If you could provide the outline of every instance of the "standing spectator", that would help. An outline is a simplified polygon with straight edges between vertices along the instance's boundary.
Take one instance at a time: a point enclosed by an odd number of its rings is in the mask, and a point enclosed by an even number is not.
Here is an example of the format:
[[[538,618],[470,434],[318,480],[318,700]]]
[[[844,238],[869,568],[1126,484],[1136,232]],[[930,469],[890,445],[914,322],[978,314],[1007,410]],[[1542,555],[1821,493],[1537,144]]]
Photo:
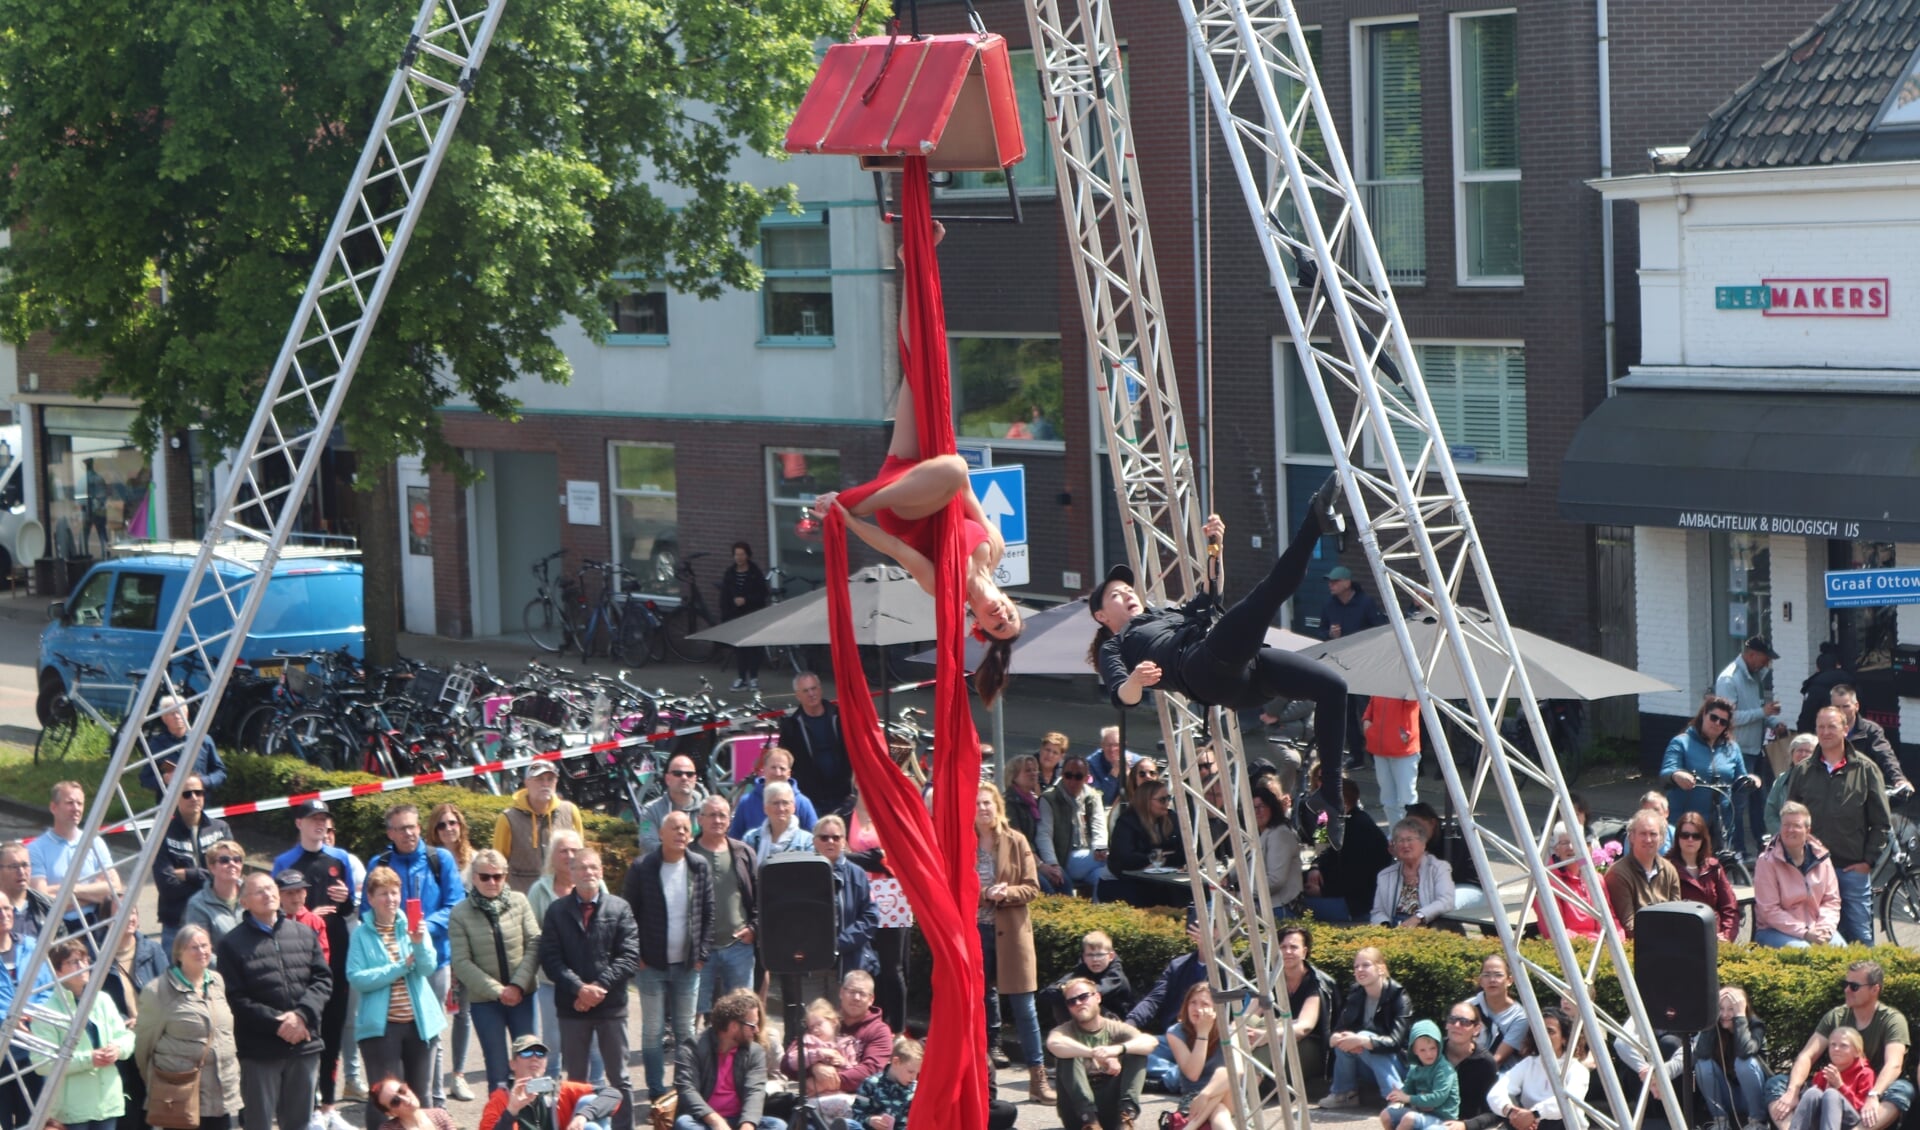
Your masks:
[[[540,1037],[525,1035],[516,1038],[511,1045],[512,1088],[491,1091],[477,1130],[586,1130],[591,1125],[604,1125],[620,1104],[620,1094],[608,1086],[561,1079],[554,1088],[535,1092],[533,1080],[548,1076],[549,1049]]]
[[[156,1070],[180,1074],[199,1070],[199,1130],[229,1130],[242,1105],[241,1074],[234,1034],[234,1022],[221,975],[210,967],[215,947],[204,928],[190,925],[177,931],[170,972],[149,982],[141,992],[134,1030],[133,1061],[150,1086]]]
[[[1351,568],[1337,564],[1327,573],[1328,597],[1322,609],[1321,624],[1325,639],[1336,640],[1389,622],[1384,611],[1354,578]],[[1361,727],[1363,700],[1359,695],[1349,695],[1347,703],[1346,733],[1349,749],[1342,751],[1347,769],[1358,769],[1364,747]]]
[[[467,897],[455,857],[446,848],[423,843],[418,807],[410,804],[399,804],[386,810],[386,828],[390,847],[368,861],[369,872],[383,865],[393,870],[401,881],[400,896],[403,906],[406,900],[419,899],[425,924],[435,948],[435,961],[429,968],[430,985],[438,1000],[445,1000],[451,985],[451,957],[447,923],[453,906]],[[445,1104],[445,1084],[442,1058],[436,1050],[432,1063],[432,1107],[441,1109]],[[362,892],[362,914],[368,909],[368,896]]]
[[[1122,810],[1111,834],[1108,871],[1118,877],[1123,901],[1136,906],[1183,905],[1189,900],[1186,890],[1170,890],[1166,885],[1143,882],[1126,876],[1125,872],[1160,866],[1183,867],[1187,860],[1172,807],[1170,791],[1166,783],[1156,779],[1141,787]]]
[[[676,753],[669,757],[665,770],[666,792],[644,806],[638,816],[640,854],[644,855],[658,850],[661,842],[660,830],[664,819],[672,812],[684,813],[690,822],[696,817],[706,793],[698,778],[698,767],[694,757],[685,753]]]
[[[707,858],[688,851],[693,839],[690,817],[675,811],[665,816],[660,828],[661,845],[628,870],[623,893],[639,926],[637,978],[643,1013],[643,1056],[649,1100],[665,1095],[663,1040],[670,1020],[676,1047],[691,1043],[699,985],[710,947],[714,909],[712,873]]]
[[[1722,942],[1731,942],[1737,937],[1741,923],[1741,911],[1731,883],[1721,862],[1715,855],[1711,829],[1705,817],[1695,811],[1681,816],[1673,847],[1667,858],[1675,867],[1680,882],[1683,899],[1704,904],[1716,910],[1718,936]]]
[[[258,873],[248,876],[242,887],[248,917],[215,946],[218,968],[226,983],[241,1071],[245,1130],[307,1130],[316,1106],[316,1088],[323,1044],[318,1034],[322,1013],[335,986],[313,931],[279,914],[277,886],[269,875]]]
[[[131,1025],[137,1021],[141,993],[148,984],[165,974],[169,962],[157,942],[139,932],[140,923],[138,907],[128,908],[128,920],[115,953],[110,962],[110,971],[102,990],[112,1000],[124,1021]],[[117,1064],[128,1109],[137,1113],[146,1110],[147,1090],[144,1077],[130,1056]],[[138,1126],[142,1121],[136,1118],[130,1125]]]
[[[1270,774],[1256,779],[1251,786],[1254,812],[1261,846],[1261,855],[1270,901],[1278,917],[1290,917],[1303,894],[1304,885],[1299,838],[1290,821],[1291,803],[1280,791],[1280,781],[1278,775]]]
[[[738,988],[752,988],[756,983],[754,974],[758,923],[757,912],[757,860],[750,846],[728,834],[730,808],[724,795],[709,795],[701,809],[701,834],[690,849],[707,862],[712,879],[713,914],[709,954],[700,982],[696,1011],[702,1014],[711,1011],[713,1001]]]
[[[1549,1049],[1534,1049],[1529,1033],[1529,1054],[1515,1067],[1497,1078],[1487,1097],[1488,1111],[1516,1130],[1563,1130],[1570,1123],[1560,1109],[1552,1081],[1557,1075],[1569,1096],[1585,1096],[1590,1076],[1587,1067],[1577,1059],[1566,1060],[1569,1018],[1556,1008],[1543,1011],[1542,1023],[1552,1041]]]
[[[369,1103],[374,1110],[386,1115],[386,1119],[378,1124],[377,1130],[457,1130],[450,1115],[444,1108],[423,1106],[416,1091],[401,1079],[393,1077],[378,1080],[370,1089]],[[369,1121],[371,1130],[373,1119],[370,1114]]]
[[[1847,725],[1847,740],[1850,747],[1869,756],[1880,770],[1890,792],[1895,800],[1912,793],[1913,787],[1907,780],[1897,755],[1883,727],[1861,713],[1857,689],[1843,683],[1830,690],[1830,705],[1842,711]]]
[[[1766,1085],[1772,1101],[1769,1109],[1776,1124],[1789,1119],[1820,1058],[1827,1053],[1829,1040],[1837,1029],[1850,1026],[1861,1034],[1863,1054],[1877,1075],[1861,1111],[1861,1123],[1871,1130],[1896,1128],[1912,1105],[1915,1094],[1914,1082],[1904,1077],[1905,1058],[1910,1042],[1908,1021],[1904,1014],[1880,1001],[1885,973],[1877,961],[1863,960],[1850,964],[1843,985],[1843,1002],[1825,1014],[1801,1050],[1786,1077],[1774,1076]]]
[[[1069,974],[1037,994],[1036,1005],[1049,1029],[1070,1019],[1064,998],[1064,985],[1073,978],[1092,981],[1101,993],[1103,1011],[1117,1019],[1124,1019],[1133,1006],[1134,992],[1121,959],[1115,950],[1111,937],[1103,931],[1096,930],[1084,935],[1079,960]]]
[[[349,943],[348,979],[360,996],[353,1030],[369,1080],[403,1079],[425,1090],[432,1078],[435,1044],[447,1026],[442,993],[432,988],[431,976],[437,964],[437,951],[423,918],[413,930],[402,913],[402,880],[392,869],[379,864],[369,871],[365,886],[370,917]]]
[[[758,827],[748,830],[741,840],[753,851],[758,867],[774,856],[791,852],[809,852],[813,850],[813,834],[798,825],[792,785],[785,783],[769,783],[762,792],[767,817]]]
[[[1778,656],[1765,637],[1755,635],[1743,642],[1741,653],[1717,676],[1712,693],[1732,706],[1731,735],[1738,747],[1743,772],[1755,775],[1764,789],[1754,792],[1732,813],[1731,834],[1734,848],[1746,855],[1746,833],[1750,824],[1755,850],[1759,846],[1763,828],[1765,785],[1770,784],[1771,770],[1762,755],[1771,726],[1782,710],[1779,703],[1773,700],[1769,666]]]
[[[471,1016],[465,989],[455,980],[450,998],[449,1039],[443,1039],[436,1053],[439,1061],[436,1070],[443,1072],[446,1094],[458,1101],[471,1101],[475,1097],[464,1076],[467,1053],[472,1031]],[[464,812],[455,803],[441,803],[433,809],[428,821],[432,831],[432,843],[450,852],[458,870],[463,876],[468,874],[476,851],[470,841]],[[450,949],[447,960],[449,978],[452,971]]]
[[[323,950],[333,985],[343,989],[328,996],[319,1022],[323,1051],[320,1063],[319,1093],[322,1110],[331,1112],[337,1098],[365,1098],[363,1089],[357,1093],[351,1078],[343,1095],[336,1093],[336,1072],[343,1045],[347,1045],[349,1072],[356,1054],[345,1038],[352,993],[346,975],[349,934],[358,921],[356,909],[360,885],[360,862],[332,843],[333,819],[325,801],[313,800],[293,809],[300,841],[274,860],[273,872],[298,871],[305,875],[310,889],[307,905],[324,922],[326,942]]]
[[[600,853],[586,848],[572,858],[573,890],[550,904],[542,923],[540,950],[542,966],[554,985],[565,1071],[575,1079],[588,1076],[589,1054],[597,1044],[610,1082],[622,1097],[613,1119],[613,1130],[634,1130],[633,1092],[628,1079],[626,1025],[628,986],[640,966],[638,927],[629,903],[605,891]]]
[[[275,875],[281,913],[315,931],[318,936],[323,956],[330,958],[330,944],[326,934],[326,922],[306,906],[310,888],[302,872],[287,869]]]
[[[1812,733],[1800,733],[1790,737],[1788,747],[1788,768],[1778,775],[1768,790],[1765,815],[1765,824],[1768,832],[1777,839],[1781,830],[1781,811],[1787,799],[1786,788],[1792,769],[1812,757],[1818,748],[1818,738]]]
[[[1746,992],[1738,986],[1721,986],[1719,993],[1719,1018],[1717,1026],[1697,1036],[1694,1051],[1696,1082],[1713,1118],[1713,1129],[1735,1125],[1764,1126],[1767,1120],[1764,1091],[1765,1023],[1751,1012]]]
[[[1427,853],[1427,831],[1419,820],[1406,817],[1393,826],[1392,848],[1398,863],[1382,870],[1377,877],[1371,919],[1374,923],[1403,927],[1426,926],[1455,908],[1455,887],[1451,870],[1443,860]]]
[[[1119,1130],[1132,1127],[1139,1118],[1140,1098],[1146,1076],[1147,1058],[1157,1042],[1154,1037],[1102,1014],[1100,993],[1090,980],[1070,980],[1063,989],[1071,1019],[1050,1032],[1045,1047],[1059,1060],[1057,1112],[1065,1127]]]
[[[1815,672],[1802,682],[1800,689],[1804,700],[1796,722],[1796,730],[1810,733],[1816,724],[1817,711],[1832,704],[1831,692],[1834,687],[1851,683],[1852,675],[1844,668],[1837,643],[1824,640],[1819,646]]]
[[[728,826],[722,829],[722,833],[739,838],[764,821],[765,815],[763,792],[766,786],[776,782],[785,783],[792,789],[797,821],[801,828],[811,831],[819,817],[815,806],[793,779],[794,758],[792,752],[780,746],[768,746],[762,752],[756,772],[757,778],[745,794],[741,796]]]
[[[795,675],[792,685],[798,703],[794,710],[782,717],[779,728],[779,745],[796,754],[795,775],[811,798],[826,811],[839,812],[854,794],[853,770],[841,733],[840,714],[837,705],[825,699],[821,680],[817,674],[809,671]]]
[[[1477,1008],[1471,1001],[1461,1001],[1449,1008],[1445,1026],[1444,1057],[1454,1068],[1459,1085],[1460,1105],[1457,1118],[1446,1121],[1444,1130],[1485,1130],[1498,1124],[1499,1119],[1487,1112],[1487,1096],[1500,1072],[1491,1055],[1481,1048],[1479,1041],[1484,1025]]]
[[[687,1039],[676,1044],[674,1084],[677,1100],[676,1130],[786,1130],[785,1120],[764,1115],[767,1081],[766,1051],[759,1038],[761,1015],[760,1002],[749,989],[740,988],[722,995],[715,1003],[706,1029],[697,1040]]]
[[[1020,755],[1007,763],[1003,796],[1009,825],[1026,837],[1029,843],[1037,847],[1038,841],[1042,787],[1039,783],[1040,771],[1038,759],[1032,755]]]
[[[865,872],[845,858],[846,829],[844,820],[836,815],[822,818],[816,826],[813,837],[815,851],[834,866],[840,926],[837,948],[840,956],[840,976],[859,969],[871,974],[879,968],[878,957],[872,946],[873,935],[878,926],[878,914],[871,897],[870,882]]]
[[[852,1067],[838,1067],[822,1063],[809,1063],[803,1089],[805,1094],[855,1094],[867,1077],[886,1070],[894,1036],[874,1002],[874,981],[870,974],[857,970],[844,976],[838,990],[840,1031],[841,1037],[853,1040],[860,1053]],[[787,1029],[794,1035],[782,1059],[782,1070],[790,1079],[799,1077],[799,1054],[803,1032],[798,1024]]]
[[[1503,1070],[1519,1059],[1525,1045],[1528,1022],[1524,1007],[1513,995],[1514,980],[1510,965],[1504,953],[1496,952],[1488,955],[1483,961],[1479,978],[1480,991],[1469,1000],[1480,1020],[1477,1038],[1480,1047],[1492,1056],[1497,1066]]]
[[[1323,1077],[1328,1069],[1333,1018],[1339,996],[1338,987],[1329,975],[1311,964],[1312,934],[1306,926],[1285,925],[1279,931],[1279,944],[1283,962],[1280,985],[1285,991],[1303,1071],[1311,1078]]]
[[[1142,754],[1124,749],[1119,725],[1111,725],[1101,729],[1099,736],[1099,747],[1088,756],[1090,786],[1100,794],[1104,806],[1111,810],[1120,799],[1128,770],[1142,759]]]
[[[0,846],[0,899],[15,911],[14,936],[32,940],[45,936],[50,943],[53,935],[44,928],[51,914],[51,899],[32,882],[33,868],[29,848],[17,839]]]
[[[1681,890],[1678,874],[1672,863],[1658,853],[1667,825],[1660,813],[1643,807],[1628,822],[1628,851],[1609,867],[1602,881],[1606,899],[1625,937],[1633,937],[1635,914],[1644,906],[1681,899]]]
[[[77,908],[65,914],[65,931],[77,931],[103,919],[123,890],[103,837],[94,839],[84,863],[75,859],[81,837],[81,822],[85,815],[85,790],[77,781],[63,781],[52,785],[49,809],[53,820],[51,827],[30,842],[31,885],[49,899],[58,892],[58,885],[70,871],[78,872],[72,893]]]
[[[1382,813],[1391,825],[1405,816],[1407,806],[1417,799],[1416,787],[1421,750],[1419,705],[1417,700],[1372,696],[1360,720],[1366,747],[1373,758]]]
[[[161,696],[155,708],[163,712],[160,726],[147,730],[148,747],[157,756],[142,765],[139,778],[141,785],[152,791],[158,804],[181,758],[180,748],[188,734],[190,726],[187,704],[180,698],[172,694]],[[211,738],[204,736],[190,771],[200,778],[205,791],[218,790],[227,780],[227,770]]]
[[[1873,936],[1870,869],[1887,842],[1892,818],[1882,776],[1869,758],[1854,755],[1847,743],[1844,713],[1830,706],[1819,713],[1816,728],[1820,755],[1790,770],[1787,798],[1805,804],[1835,867],[1841,895],[1840,935],[1848,941],[1870,946]]]
[[[1108,827],[1104,803],[1098,790],[1089,787],[1090,766],[1084,757],[1069,757],[1062,767],[1059,783],[1044,792],[1040,809],[1038,836],[1035,847],[1040,873],[1056,893],[1069,893],[1079,884],[1094,884],[1103,870],[1108,856]]]
[[[1675,823],[1688,812],[1708,816],[1710,825],[1717,811],[1720,827],[1733,830],[1736,850],[1742,845],[1733,804],[1724,794],[1696,787],[1701,779],[1729,786],[1746,772],[1742,746],[1730,736],[1729,725],[1735,709],[1730,701],[1717,695],[1707,695],[1686,730],[1672,738],[1665,750],[1659,774],[1665,785],[1669,820]]]
[[[1362,1070],[1371,1076],[1383,1098],[1401,1086],[1406,1070],[1404,1055],[1411,1018],[1411,1002],[1400,984],[1392,980],[1383,954],[1377,947],[1367,946],[1357,951],[1354,960],[1355,983],[1347,990],[1339,1019],[1330,1038],[1334,1062],[1330,1093],[1316,1105],[1323,1110],[1360,1106],[1359,1087]]]
[[[732,567],[723,572],[718,582],[720,617],[723,623],[768,607],[770,591],[764,570],[753,560],[751,546],[746,541],[736,541],[732,547]],[[756,647],[735,647],[737,676],[730,686],[732,690],[759,689],[759,675],[763,650]]]
[[[126,1111],[126,1098],[117,1064],[133,1055],[134,1038],[113,1001],[103,994],[94,997],[49,1111],[51,1118],[69,1130],[112,1130]],[[57,982],[44,1007],[45,1038],[57,1045],[78,1021],[78,995],[85,987],[89,974],[88,947],[82,939],[70,938],[54,943],[47,957]],[[37,1056],[36,1069],[43,1075],[51,1075],[56,1059]]]
[[[1826,848],[1811,836],[1811,818],[1807,807],[1797,802],[1787,802],[1780,811],[1780,835],[1756,862],[1754,881],[1755,916],[1754,943],[1777,948],[1806,948],[1818,944],[1845,945],[1838,931],[1841,909],[1838,879]]]
[[[571,862],[585,847],[579,832],[563,829],[553,832],[547,855],[546,873],[529,890],[528,899],[537,921],[544,924],[547,910],[554,902],[572,891]],[[558,1014],[555,987],[541,963],[537,977],[539,1023],[543,1039],[557,1047],[559,1042]],[[587,1080],[599,1085],[605,1082],[604,1066],[596,1045],[591,1055]],[[544,1058],[545,1069],[550,1078],[561,1079],[561,1056],[553,1055]]]
[[[878,927],[873,934],[873,944],[880,966],[877,976],[876,1001],[891,1028],[898,1030],[905,1025],[907,969],[910,961],[910,938],[914,930],[911,909],[902,893],[895,903],[895,925]],[[884,880],[899,886],[887,868],[884,849],[865,807],[864,797],[856,793],[853,810],[847,819],[846,857],[867,873],[871,890],[875,890],[878,903],[878,884]]]
[[[185,907],[194,894],[211,882],[211,867],[207,856],[216,843],[234,838],[225,820],[204,816],[207,789],[202,778],[195,774],[187,781],[174,814],[168,823],[152,874],[157,896],[157,916],[161,926],[162,951],[170,954],[172,938],[182,924]]]
[[[533,1034],[536,1029],[536,971],[539,965],[539,923],[527,898],[507,885],[509,869],[505,855],[493,848],[475,852],[470,870],[471,890],[468,898],[454,907],[449,924],[454,979],[466,999],[481,1046],[488,1092],[510,1086],[509,1038]]]
[[[237,841],[227,839],[214,844],[211,860],[211,881],[189,899],[182,913],[182,923],[199,925],[207,929],[216,946],[221,938],[240,923],[246,912],[241,900],[241,886],[244,875],[244,851]]]
[[[18,978],[36,948],[35,939],[14,933],[16,914],[11,903],[0,899],[0,1015],[11,1006],[15,996],[22,991]],[[41,1090],[40,1075],[22,1072],[13,1085],[0,1087],[0,1127],[12,1130],[24,1126]],[[42,962],[34,987],[28,994],[33,1004],[43,1004],[52,991],[53,981],[50,963]],[[20,1071],[31,1064],[30,1056],[20,1047],[14,1046],[0,1051],[0,1067]]]
[[[978,923],[986,991],[985,1010],[989,1056],[999,1051],[1002,1002],[1012,1009],[1024,1058],[1029,1074],[1029,1094],[1032,1101],[1053,1103],[1055,1096],[1047,1080],[1039,1021],[1035,1006],[1037,969],[1032,928],[1027,905],[1040,894],[1031,846],[1006,821],[1000,791],[989,782],[982,782],[977,791],[975,826],[977,842],[975,869],[980,881]]]
[[[1534,904],[1536,920],[1543,923],[1548,920],[1542,899],[1550,895],[1558,905],[1563,924],[1570,935],[1591,940],[1600,937],[1602,919],[1587,908],[1592,907],[1605,914],[1604,887],[1596,892],[1588,891],[1583,872],[1575,861],[1578,849],[1566,824],[1557,821],[1552,830],[1551,868],[1557,880],[1568,888],[1566,893],[1557,890],[1536,892]]]
[[[362,1075],[361,1058],[354,1043],[345,1037],[346,1017],[357,1013],[358,996],[342,973],[335,978],[335,985],[347,984],[346,1002],[341,1021],[342,1068],[344,1076],[344,1097],[348,1099],[367,1098],[367,1092]],[[343,853],[353,889],[357,892],[365,883],[366,866],[353,853]],[[323,826],[324,847],[337,850],[336,829],[329,819]],[[328,1073],[323,1075],[321,1086],[323,1096],[332,1092],[333,1082],[329,1067],[330,1059],[323,1051],[322,1064]],[[329,951],[338,961],[345,946]],[[354,920],[357,929],[357,916]]]
[[[510,889],[525,895],[542,875],[551,838],[558,830],[581,831],[582,821],[577,805],[557,796],[558,766],[551,761],[537,761],[528,768],[524,786],[514,793],[511,806],[496,817],[491,846],[507,858]]]

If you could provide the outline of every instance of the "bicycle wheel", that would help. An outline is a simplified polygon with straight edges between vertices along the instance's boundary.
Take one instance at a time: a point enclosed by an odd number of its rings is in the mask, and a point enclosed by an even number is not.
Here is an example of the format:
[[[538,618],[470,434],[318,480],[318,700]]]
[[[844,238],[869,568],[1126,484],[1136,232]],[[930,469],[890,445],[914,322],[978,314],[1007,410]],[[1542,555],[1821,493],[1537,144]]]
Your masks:
[[[36,740],[34,748],[34,760],[36,764],[64,760],[78,734],[80,723],[79,711],[65,694],[60,694],[50,702],[48,711],[49,717]]]
[[[279,711],[274,704],[260,704],[248,710],[235,728],[235,740],[237,747],[244,751],[259,754],[266,754],[268,739]]]
[[[541,650],[550,653],[559,653],[565,648],[567,639],[566,623],[563,614],[549,598],[535,597],[528,602],[523,610],[523,627],[531,643]]]
[[[1898,870],[1881,895],[1880,916],[1881,929],[1893,943],[1904,948],[1920,946],[1920,876],[1903,868]]]
[[[690,639],[692,635],[716,626],[716,622],[703,603],[685,602],[666,617],[666,644],[676,657],[684,662],[697,664],[711,662],[721,646],[712,641]]]
[[[355,743],[330,714],[319,711],[304,711],[293,715],[274,727],[268,742],[268,754],[296,757],[319,768],[332,770],[360,768]]]

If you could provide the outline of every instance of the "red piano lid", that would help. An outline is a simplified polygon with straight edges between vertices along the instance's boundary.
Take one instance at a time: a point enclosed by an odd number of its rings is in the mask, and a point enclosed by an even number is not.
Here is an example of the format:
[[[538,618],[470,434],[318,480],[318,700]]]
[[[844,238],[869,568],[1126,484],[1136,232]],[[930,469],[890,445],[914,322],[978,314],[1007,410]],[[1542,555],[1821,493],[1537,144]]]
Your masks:
[[[999,169],[1025,157],[1006,44],[998,35],[968,33],[912,39],[877,36],[831,46],[786,135],[785,147],[791,152],[880,157],[927,156],[933,169]]]

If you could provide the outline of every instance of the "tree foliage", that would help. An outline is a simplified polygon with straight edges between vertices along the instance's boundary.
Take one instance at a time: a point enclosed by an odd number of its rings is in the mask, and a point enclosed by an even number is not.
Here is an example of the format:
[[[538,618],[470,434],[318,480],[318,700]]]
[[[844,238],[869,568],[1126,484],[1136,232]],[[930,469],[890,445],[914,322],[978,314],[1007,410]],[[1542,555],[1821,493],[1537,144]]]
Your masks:
[[[210,0],[163,4],[126,0],[0,0],[0,169],[0,212],[15,234],[0,258],[0,332],[15,341],[49,330],[57,348],[98,358],[102,368],[87,392],[129,395],[142,404],[139,438],[151,447],[164,430],[203,425],[223,444],[244,431],[418,12],[408,0]],[[815,67],[815,43],[850,26],[849,0],[512,0],[350,394],[348,439],[375,461],[423,449],[434,463],[458,465],[438,431],[436,410],[457,398],[511,419],[516,377],[565,382],[571,369],[550,335],[569,317],[603,335],[621,272],[636,272],[704,297],[759,284],[753,252],[759,221],[793,192],[734,180],[732,161],[745,150],[772,153]]]

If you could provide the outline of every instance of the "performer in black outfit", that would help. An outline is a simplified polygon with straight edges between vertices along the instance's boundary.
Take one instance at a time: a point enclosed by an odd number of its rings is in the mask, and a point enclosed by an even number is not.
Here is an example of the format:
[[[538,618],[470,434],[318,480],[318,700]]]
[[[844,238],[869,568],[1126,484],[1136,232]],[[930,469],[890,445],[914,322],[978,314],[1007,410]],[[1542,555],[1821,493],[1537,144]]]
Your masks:
[[[1115,565],[1087,600],[1099,628],[1089,654],[1112,702],[1121,708],[1140,704],[1146,688],[1158,686],[1204,704],[1231,709],[1254,709],[1277,697],[1312,700],[1321,771],[1320,805],[1328,812],[1340,813],[1347,688],[1345,681],[1336,671],[1299,655],[1264,646],[1264,635],[1285,601],[1300,586],[1321,535],[1343,528],[1332,506],[1338,490],[1337,479],[1330,478],[1315,495],[1293,539],[1264,578],[1245,597],[1224,612],[1217,612],[1218,554],[1210,554],[1207,588],[1183,606],[1148,610],[1133,587],[1134,575],[1127,565]],[[1203,529],[1211,543],[1224,537],[1224,521],[1211,514]],[[1340,821],[1328,822],[1329,836],[1340,836]]]

